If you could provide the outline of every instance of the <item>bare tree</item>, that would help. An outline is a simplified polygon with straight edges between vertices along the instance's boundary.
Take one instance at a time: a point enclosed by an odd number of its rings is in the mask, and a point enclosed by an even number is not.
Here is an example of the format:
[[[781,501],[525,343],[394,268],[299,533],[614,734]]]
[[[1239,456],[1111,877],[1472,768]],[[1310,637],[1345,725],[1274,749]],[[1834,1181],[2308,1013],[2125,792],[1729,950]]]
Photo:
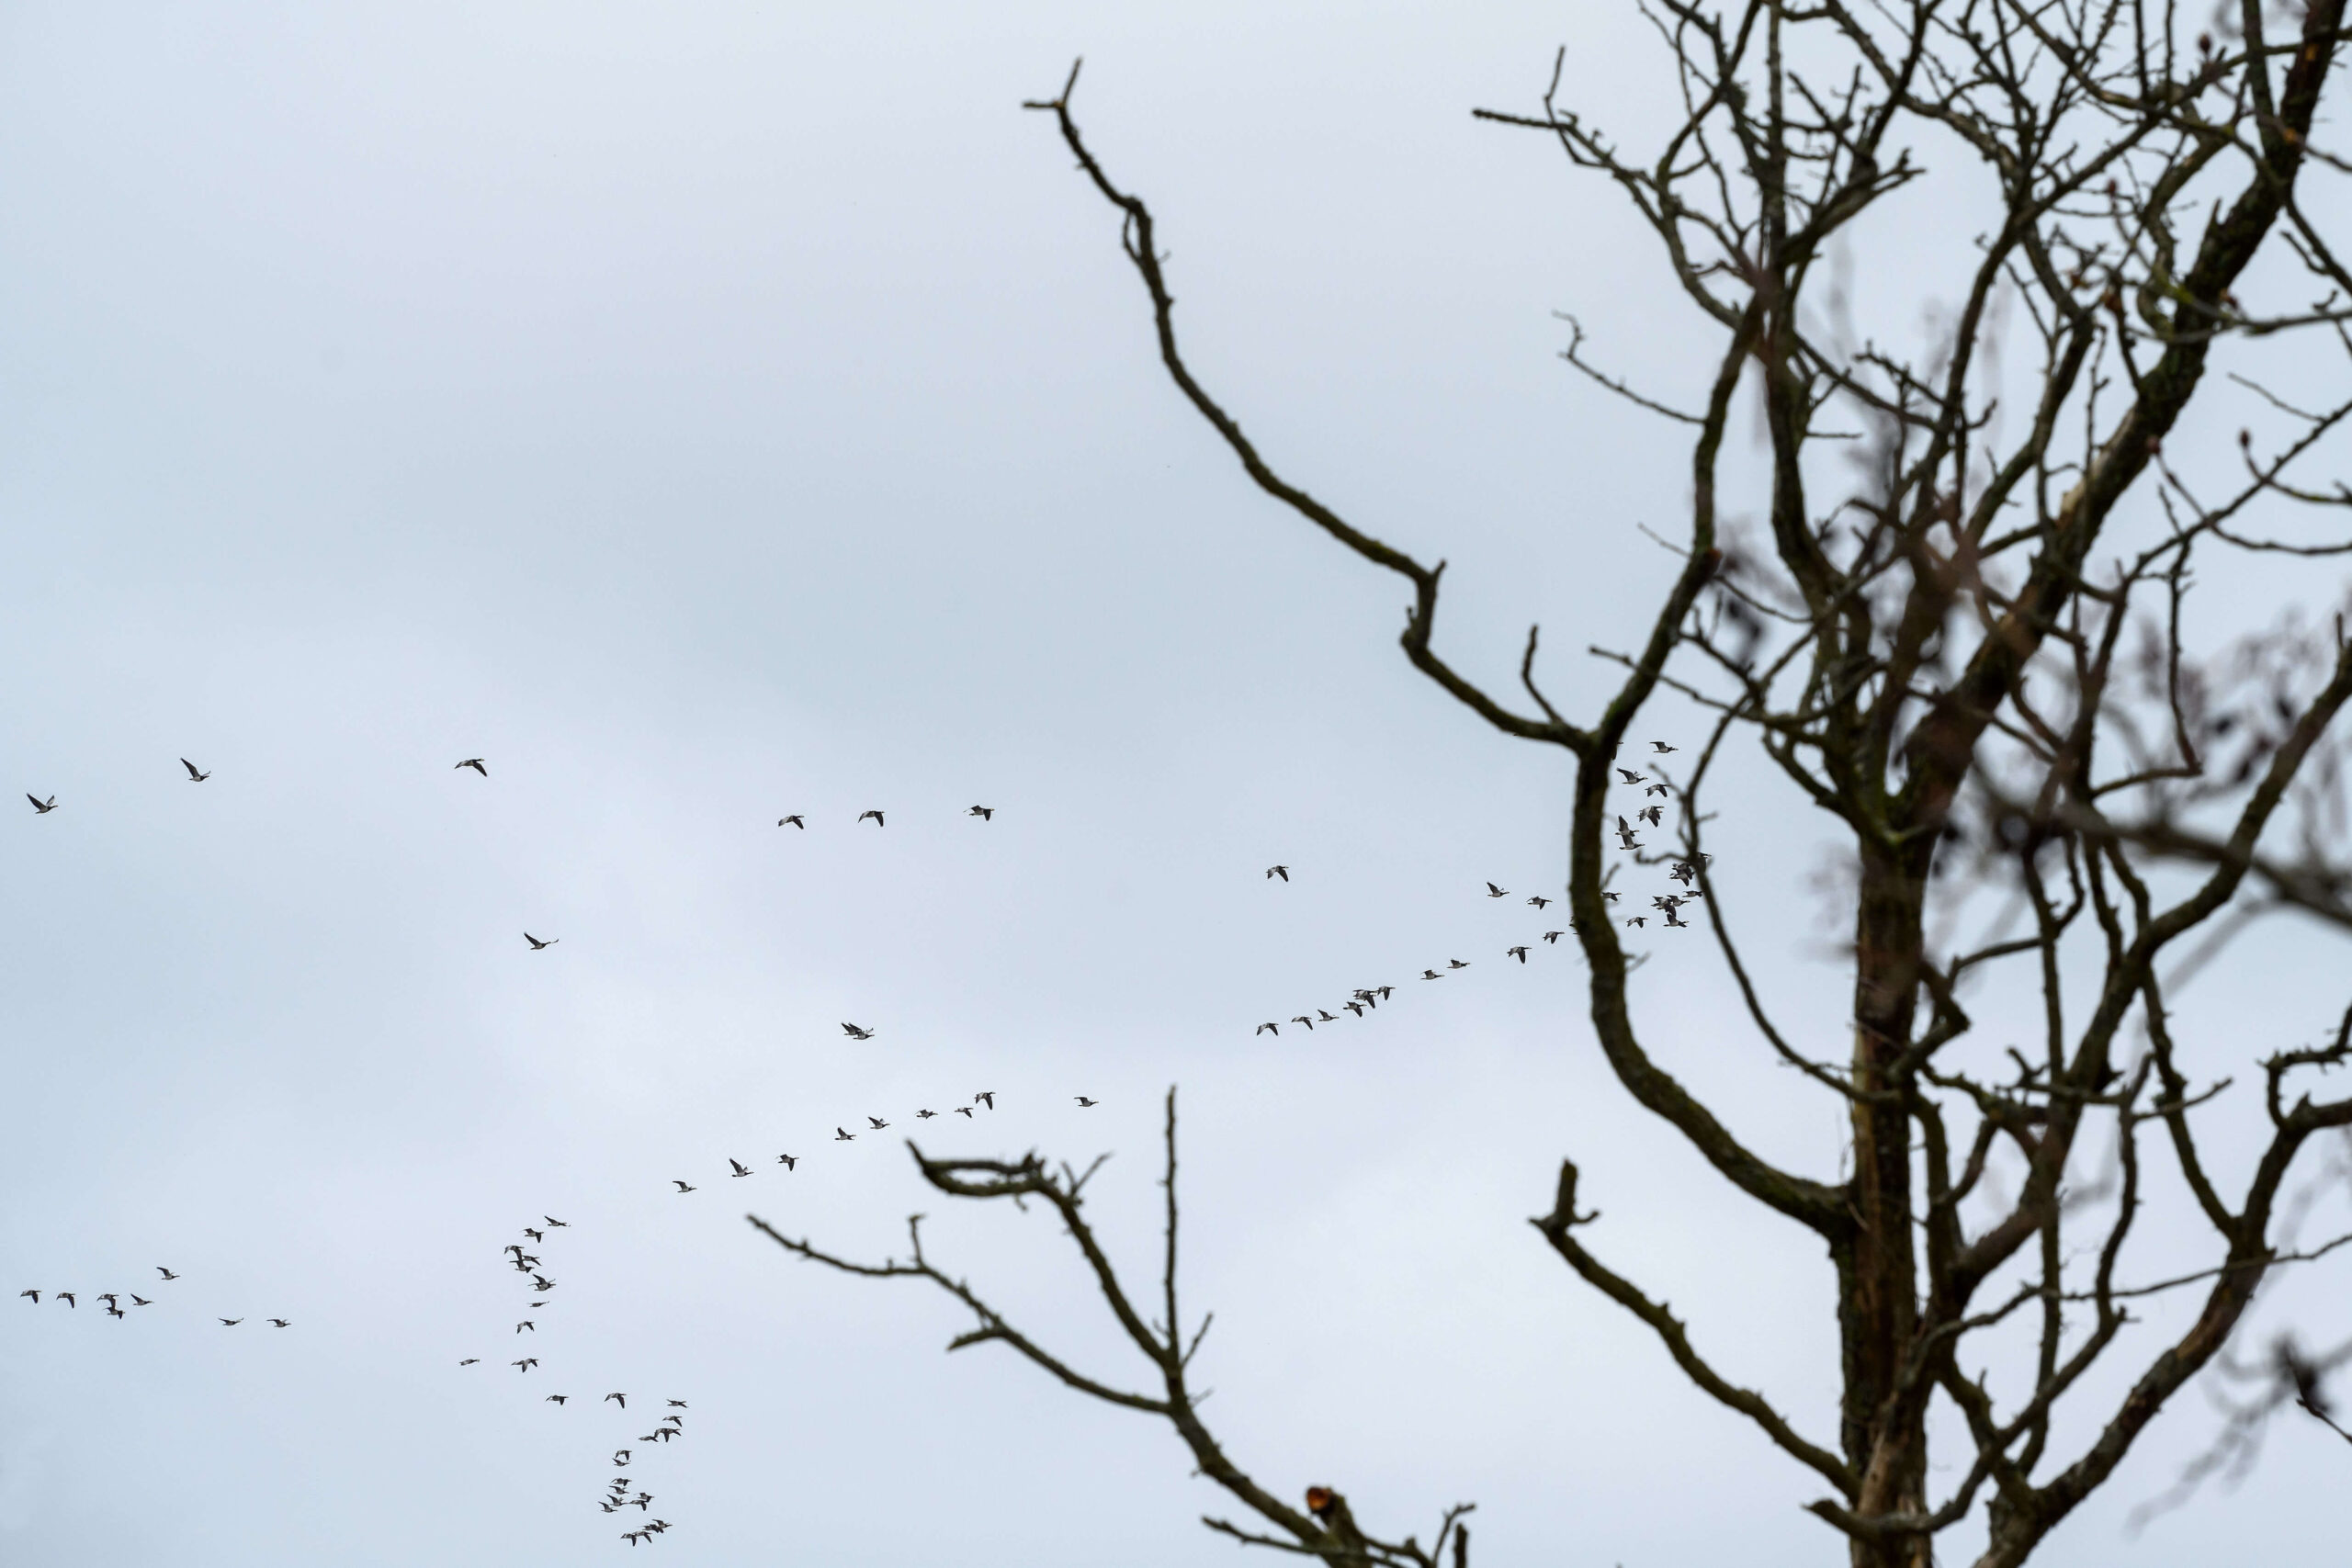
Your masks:
[[[1479,116],[1551,139],[1574,168],[1602,176],[1656,233],[1667,276],[1718,339],[1691,408],[1636,391],[1572,333],[1565,357],[1603,387],[1690,430],[1690,491],[1670,582],[1600,712],[1572,720],[1544,694],[1531,627],[1511,699],[1453,667],[1433,644],[1443,570],[1374,536],[1275,469],[1182,355],[1153,215],[1089,147],[1064,90],[1041,103],[1095,191],[1115,209],[1169,375],[1261,491],[1414,592],[1401,641],[1408,660],[1499,732],[1562,750],[1575,769],[1567,900],[1587,964],[1592,1033],[1622,1086],[1739,1192],[1817,1238],[1834,1266],[1841,1387],[1835,1433],[1815,1434],[1710,1361],[1685,1324],[1603,1258],[1568,1160],[1537,1232],[1576,1275],[1651,1328],[1679,1371],[1819,1479],[1810,1510],[1842,1537],[1854,1568],[1926,1568],[1939,1535],[1982,1511],[1982,1568],[2020,1564],[2103,1483],[2176,1394],[2223,1352],[2267,1279],[2343,1243],[2289,1240],[2299,1155],[2352,1122],[2352,1100],[2319,1097],[2316,1076],[2352,1058],[2352,1013],[2316,1045],[2259,1039],[2237,1059],[2258,1077],[2263,1133],[2246,1160],[2199,1148],[2227,1077],[2191,1077],[2232,1043],[2175,1040],[2174,994],[2258,920],[2283,913],[2352,930],[2336,718],[2352,693],[2352,642],[2290,619],[2212,647],[2186,629],[2196,563],[2309,561],[2352,552],[2352,536],[2312,529],[2352,510],[2352,490],[2304,477],[2352,401],[2310,407],[2258,378],[2289,344],[2303,363],[2352,351],[2352,279],[2303,186],[2352,169],[2310,139],[2346,30],[2343,0],[2221,7],[2203,29],[2176,6],[2064,0],[1738,0],[1729,5],[1645,4],[1679,90],[1678,123],[1639,157],[1560,103],[1560,64],[1537,111]],[[1842,1180],[1780,1168],[1653,1058],[1634,1010],[1611,876],[1669,867],[1663,918],[1695,905],[1767,1050],[1843,1105]],[[1851,1038],[1824,1049],[1781,1024],[1711,877],[1703,804],[1711,773],[1748,746],[1846,845]],[[1430,1562],[1419,1546],[1367,1541],[1348,1517],[1301,1516],[1232,1470],[1187,1403],[1174,1295],[1173,1100],[1165,1318],[1142,1322],[1080,1218],[1080,1177],[1039,1164],[918,1160],[942,1192],[1038,1198],[1057,1211],[1165,1393],[1131,1395],[1073,1373],[922,1258],[864,1271],[931,1278],[980,1316],[960,1344],[1002,1339],[1079,1389],[1174,1421],[1207,1472],[1275,1529],[1268,1542],[1344,1562]],[[1931,172],[1991,211],[1939,341],[1908,356],[1849,331],[1836,286],[1835,247],[1869,247],[1866,214]],[[1653,852],[1625,821],[1623,748],[1636,719],[1662,702],[1694,704],[1710,728],[1679,771],[1652,756],[1644,777],[1679,792],[1678,844]],[[2148,1280],[2126,1261],[2136,1217],[2160,1199],[2206,1238],[2203,1263]],[[1750,538],[1728,520],[1726,429],[1752,399],[1765,427]],[[1989,987],[2042,1021],[2031,1053],[1996,1050],[1971,1019]],[[1954,1412],[1967,1448],[1942,1495],[1928,1484],[1930,1412]],[[2215,371],[2229,365],[2256,418],[2212,441]],[[2163,1295],[2193,1305],[2177,1333],[2135,1325],[2134,1304]],[[2326,1419],[2310,1362],[2282,1359],[2297,1404]],[[2070,1191],[2069,1171],[2106,1152],[2107,1180]]]

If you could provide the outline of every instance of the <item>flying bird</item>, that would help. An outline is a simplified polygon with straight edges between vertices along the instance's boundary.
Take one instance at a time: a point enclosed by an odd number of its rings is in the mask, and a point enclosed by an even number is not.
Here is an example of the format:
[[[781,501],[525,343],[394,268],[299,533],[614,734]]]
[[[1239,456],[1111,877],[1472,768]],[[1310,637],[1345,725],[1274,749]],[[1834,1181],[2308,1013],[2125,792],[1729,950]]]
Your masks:
[[[54,794],[46,802],[28,793],[27,798],[32,804],[38,814],[46,814],[56,809],[57,803]]]
[[[669,1407],[677,1408],[690,1408],[686,1401],[676,1399],[668,1399],[665,1404]]]
[[[1644,783],[1644,774],[1619,766],[1616,771],[1620,773],[1623,781],[1630,784]]]
[[[78,1303],[74,1292],[62,1291],[52,1292],[53,1299],[64,1301],[69,1307],[78,1310]]]
[[[887,1128],[889,1124],[882,1119],[868,1115],[867,1120],[874,1130],[882,1130]]]
[[[1560,931],[1552,931],[1543,933],[1543,940],[1547,943],[1552,943],[1555,944],[1557,940],[1565,933]]]
[[[1422,978],[1426,980],[1437,980],[1444,977],[1434,970],[1425,968]]]
[[[542,941],[526,931],[524,933],[533,951],[543,950],[559,942],[561,939],[548,939]]]
[[[281,1329],[291,1325],[289,1320],[273,1317],[268,1320],[273,1325]]]
[[[802,814],[791,814],[778,819],[776,826],[781,827],[789,825],[805,831],[806,824]]]
[[[836,1134],[836,1141],[854,1141],[854,1136],[837,1125]]]
[[[161,1276],[164,1280],[173,1280],[182,1277],[166,1268],[160,1266],[156,1266]]]
[[[797,1157],[787,1154],[781,1154],[778,1157],[778,1163],[789,1169],[797,1168]]]
[[[518,1322],[515,1325],[514,1332],[518,1334],[527,1329],[536,1332],[536,1324],[528,1319]]]
[[[928,1109],[920,1109],[916,1113],[919,1119],[935,1119],[936,1113]]]
[[[1524,945],[1519,945],[1505,949],[1507,955],[1514,957],[1523,965],[1526,962],[1528,948]]]
[[[110,1305],[106,1309],[107,1314],[119,1319],[127,1316],[126,1313],[118,1306]]]
[[[541,1230],[526,1226],[522,1233],[535,1242],[543,1242],[545,1238],[545,1232]]]
[[[629,1461],[630,1450],[627,1449],[616,1450],[612,1462],[616,1466],[626,1466]]]
[[[672,1179],[680,1194],[688,1193],[698,1190],[683,1179]]]
[[[1645,917],[1637,915],[1627,919],[1624,923],[1629,926],[1639,927],[1645,927]]]
[[[110,1305],[119,1305],[119,1300],[117,1292],[102,1292],[94,1298],[107,1303]]]
[[[1343,1004],[1344,1009],[1352,1012],[1361,1019],[1365,1016],[1365,1004],[1359,1001],[1351,1000]]]
[[[1653,827],[1661,826],[1663,807],[1654,805],[1641,809],[1636,814],[1636,819],[1643,821]]]
[[[130,1296],[135,1306],[141,1306],[153,1303],[148,1299],[140,1297],[134,1292]]]
[[[1659,741],[1653,740],[1651,744],[1655,751],[1658,754],[1670,754],[1679,749]]]
[[[1268,868],[1265,874],[1266,879],[1272,879],[1278,877],[1286,883],[1289,881],[1288,867],[1283,864],[1277,864]]]
[[[20,1292],[20,1297],[29,1299],[34,1304],[38,1304],[40,1297],[40,1292],[37,1289],[30,1289]]]
[[[1657,782],[1649,784],[1645,790],[1645,795],[1670,795],[1670,786],[1663,782]]]
[[[568,1402],[568,1396],[558,1394],[547,1396],[545,1402],[556,1403],[560,1405]]]
[[[1449,969],[1460,969],[1471,966],[1466,962],[1452,958],[1449,962]]]
[[[971,1119],[974,1114],[970,1107],[956,1107],[956,1113],[962,1114]]]
[[[994,808],[981,806],[975,805],[969,808],[967,815],[979,818],[985,820],[992,819]]]
[[[509,1363],[515,1366],[526,1373],[530,1368],[538,1364],[537,1358],[524,1358]]]
[[[1336,1018],[1326,1010],[1317,1008],[1318,1021],[1336,1021]]]
[[[739,1161],[729,1156],[729,1163],[732,1168],[731,1175],[735,1178],[742,1178],[752,1176],[753,1172]]]
[[[864,1041],[872,1039],[875,1035],[875,1030],[844,1021],[842,1026],[848,1036],[854,1040]]]
[[[224,1325],[232,1326],[240,1325],[244,1319],[241,1318],[232,1319],[223,1317],[218,1320]]]
[[[549,1228],[570,1228],[568,1222],[563,1222],[553,1217],[542,1215],[544,1222]]]
[[[1508,896],[1507,890],[1501,889],[1498,885],[1488,880],[1486,884],[1487,890],[1487,896],[1493,898],[1500,898]]]
[[[185,758],[181,758],[184,766],[187,770],[191,782],[203,782],[211,776],[209,773],[198,770],[191,761]]]
[[[1099,1102],[1092,1099],[1080,1095],[1073,1097],[1080,1107],[1084,1108],[1091,1108],[1096,1106]]]
[[[981,1091],[974,1096],[974,1103],[986,1103],[989,1109],[994,1110],[993,1099],[995,1091]]]
[[[1554,901],[1550,897],[1543,896],[1531,896],[1527,901],[1530,906],[1541,908],[1547,907],[1550,902]]]
[[[1271,1032],[1279,1037],[1279,1028],[1278,1023],[1270,1021],[1260,1024],[1253,1032],[1253,1035]]]
[[[1305,1015],[1295,1016],[1290,1021],[1305,1025],[1311,1031],[1314,1027],[1314,1020]]]
[[[861,813],[857,820],[861,822],[869,818],[875,820],[879,828],[886,825],[883,810],[877,809],[870,809]]]
[[[487,771],[484,759],[478,757],[463,760],[453,766],[455,770],[471,769],[487,779]]]
[[[458,1364],[462,1367],[479,1363],[480,1358],[468,1358],[460,1360]]]
[[[604,1396],[604,1402],[616,1402],[625,1411],[626,1407],[626,1395],[622,1393],[615,1392]]]
[[[1629,851],[1637,850],[1641,847],[1633,829],[1622,814],[1617,818],[1617,833],[1621,841],[1621,847]]]

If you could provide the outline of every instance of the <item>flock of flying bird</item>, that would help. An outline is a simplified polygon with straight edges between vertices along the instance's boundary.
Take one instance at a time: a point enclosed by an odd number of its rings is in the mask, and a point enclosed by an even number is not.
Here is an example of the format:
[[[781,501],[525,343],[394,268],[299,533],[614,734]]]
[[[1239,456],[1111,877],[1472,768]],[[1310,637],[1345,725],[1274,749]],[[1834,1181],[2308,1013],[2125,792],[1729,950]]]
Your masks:
[[[1679,918],[1681,908],[1704,897],[1695,887],[1699,867],[1713,858],[1702,854],[1691,859],[1672,859],[1668,874],[1682,890],[1652,897],[1651,907],[1669,928],[1690,929],[1690,922]],[[1355,988],[1340,1008],[1363,1020],[1394,996],[1395,987],[1385,985]],[[1270,1034],[1279,1038],[1283,1021],[1313,1031],[1320,1023],[1338,1023],[1338,1016],[1319,1005],[1284,1021],[1272,1020],[1257,1023],[1252,1035]],[[1616,770],[1624,784],[1642,786],[1645,796],[1672,795],[1671,784],[1621,766]],[[1623,815],[1616,816],[1619,848],[1636,854],[1645,849],[1638,837],[1639,829]],[[1420,976],[1423,981],[1441,980],[1472,966],[1471,962],[1450,957],[1443,969],[1425,967]],[[1662,827],[1665,807],[1654,805],[1636,809],[1634,819],[1648,827]],[[1578,926],[1572,917],[1565,928],[1541,931],[1541,942],[1551,945]],[[1520,943],[1504,948],[1504,956],[1525,965],[1532,943]],[[1279,863],[1266,868],[1264,878],[1289,884],[1291,866]],[[1485,883],[1485,897],[1496,901],[1510,897],[1510,890],[1490,880]],[[1557,899],[1541,895],[1528,897],[1525,903],[1541,911]],[[1648,913],[1630,916],[1623,924],[1645,929]],[[1651,741],[1654,753],[1662,756],[1679,750],[1664,742]],[[1604,888],[1601,895],[1605,903],[1618,903],[1620,893]]]
[[[634,1506],[649,1517],[619,1537],[633,1546],[650,1541],[673,1528],[668,1520],[649,1516],[652,1497],[628,1472],[639,1446],[668,1444],[683,1434],[686,1401],[669,1398],[655,1428],[613,1452],[616,1470],[596,1505],[608,1515]],[[526,1243],[508,1243],[502,1250],[502,1262],[529,1281],[525,1307],[513,1333],[537,1335],[537,1316],[545,1311],[557,1286],[538,1251],[551,1233],[570,1224],[548,1214],[540,1224],[522,1227]],[[1683,891],[1653,897],[1652,906],[1668,928],[1688,928],[1678,911],[1702,897],[1692,886],[1698,867],[1692,861],[1672,861],[1668,874]],[[1381,985],[1356,988],[1341,1009],[1363,1019],[1393,997],[1395,987]],[[153,1302],[132,1292],[109,1291],[92,1296],[117,1320]],[[1642,786],[1645,796],[1671,795],[1669,784],[1619,767],[1623,784]],[[1616,830],[1621,849],[1636,853],[1643,849],[1635,825],[1620,814]],[[1313,1031],[1318,1023],[1338,1022],[1337,1015],[1317,1006],[1287,1021]],[[952,1106],[950,1113],[974,1119],[976,1106],[995,1111],[995,1091],[979,1091],[968,1105]],[[1421,972],[1422,980],[1439,980],[1472,965],[1455,957]],[[1634,818],[1645,826],[1662,827],[1663,807],[1653,805],[1637,809]],[[845,1021],[841,1027],[852,1041],[872,1041],[877,1030]],[[526,1353],[507,1363],[526,1376],[540,1366],[539,1357]],[[59,809],[55,794],[44,798],[26,795],[39,816]],[[462,759],[454,767],[490,776],[484,757]],[[542,939],[526,931],[524,937],[533,953],[553,948],[561,938]],[[188,782],[200,784],[213,775],[183,757]],[[754,1168],[729,1156],[729,1179],[754,1177]],[[614,1390],[596,1403],[628,1410],[627,1392]],[[1266,868],[1265,879],[1291,882],[1291,866],[1280,863]],[[861,811],[855,822],[888,826],[882,808]],[[776,825],[807,830],[807,813],[788,813]],[[52,1291],[50,1298],[78,1309],[80,1292]],[[1525,964],[1532,944],[1506,947],[1504,956]],[[1488,880],[1485,896],[1497,901],[1510,897],[1509,890]],[[974,805],[966,816],[992,821],[994,807]],[[1280,1021],[1260,1022],[1254,1033],[1280,1036]],[[837,1124],[833,1142],[853,1143],[860,1134]],[[680,1196],[701,1190],[684,1179],[671,1179]],[[573,1396],[560,1393],[543,1395],[543,1402],[564,1407]],[[867,1132],[886,1131],[892,1123],[869,1113]],[[801,1156],[780,1152],[775,1163],[794,1170]],[[1556,900],[1532,895],[1525,902],[1540,911]],[[941,1114],[925,1106],[913,1113],[918,1122],[935,1119]],[[1093,1108],[1099,1100],[1080,1094],[1072,1097],[1080,1109]],[[1541,931],[1544,943],[1555,944],[1565,930]],[[28,1288],[19,1296],[39,1304],[43,1292]],[[1654,740],[1651,747],[1661,757],[1677,748]],[[291,1326],[290,1320],[272,1316],[266,1321],[281,1329]],[[1624,923],[1643,928],[1648,917],[1638,913]],[[461,1368],[481,1364],[483,1358],[469,1356],[458,1361]],[[169,1269],[158,1269],[165,1283],[181,1278]],[[247,1319],[221,1317],[222,1325],[234,1328]],[[1603,890],[1604,901],[1617,902],[1617,892]],[[133,1307],[120,1304],[126,1294]]]
[[[639,1507],[645,1521],[619,1537],[633,1547],[651,1540],[673,1528],[668,1520],[649,1515],[653,1497],[628,1472],[639,1445],[666,1444],[683,1434],[687,1401],[667,1398],[664,1414],[652,1431],[629,1439],[633,1446],[616,1449],[611,1459],[616,1472],[608,1477],[605,1494],[596,1499],[598,1508],[610,1515],[632,1506]],[[510,1243],[501,1249],[502,1261],[530,1280],[521,1319],[514,1325],[514,1334],[537,1333],[537,1316],[550,1304],[550,1294],[559,1285],[547,1276],[545,1260],[534,1248],[544,1247],[553,1231],[571,1228],[569,1222],[543,1214],[539,1224],[521,1227],[526,1242]],[[594,1403],[597,1410],[608,1403],[626,1415],[628,1398],[627,1391],[612,1391]],[[541,1364],[538,1356],[527,1354],[507,1363],[526,1376]],[[574,1396],[560,1392],[541,1396],[541,1401],[564,1408]],[[481,1357],[469,1356],[458,1362],[461,1368],[482,1364]]]
[[[67,1290],[53,1290],[46,1292],[52,1303],[62,1302],[71,1309],[78,1310],[80,1298],[85,1293],[95,1303],[103,1303],[106,1314],[118,1320],[127,1320],[132,1310],[155,1304],[155,1299],[143,1297],[131,1291],[94,1292]],[[39,1305],[45,1292],[36,1287],[19,1291],[19,1298]],[[162,1283],[169,1283],[182,1279],[180,1274],[164,1266],[155,1266]],[[247,1316],[217,1318],[221,1325],[233,1328],[246,1322]],[[279,1330],[292,1326],[291,1321],[281,1317],[269,1317],[264,1320]],[[129,1309],[121,1304],[126,1297],[131,1304]]]

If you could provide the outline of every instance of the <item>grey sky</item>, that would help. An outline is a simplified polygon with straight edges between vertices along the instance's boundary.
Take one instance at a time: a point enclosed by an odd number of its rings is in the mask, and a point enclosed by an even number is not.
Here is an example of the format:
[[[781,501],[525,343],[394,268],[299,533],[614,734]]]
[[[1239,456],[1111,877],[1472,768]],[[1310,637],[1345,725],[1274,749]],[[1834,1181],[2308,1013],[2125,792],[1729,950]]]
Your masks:
[[[1686,389],[1697,332],[1608,194],[1468,107],[1532,102],[1565,39],[1573,95],[1634,134],[1657,87],[1624,7],[1185,5],[1146,16],[1083,6],[81,4],[0,11],[1,789],[60,797],[4,823],[7,943],[0,952],[0,1559],[82,1564],[573,1563],[620,1546],[593,1502],[644,1404],[691,1400],[688,1436],[642,1461],[672,1562],[1180,1564],[1227,1560],[1174,1440],[1145,1420],[1087,1405],[993,1349],[939,1355],[966,1320],[929,1295],[821,1276],[750,1234],[742,1212],[876,1256],[925,1208],[934,1247],[1090,1367],[1126,1371],[1053,1236],[918,1190],[897,1134],[989,1088],[1001,1109],[927,1136],[944,1148],[1117,1155],[1100,1179],[1105,1222],[1148,1269],[1159,1093],[1183,1086],[1191,1301],[1219,1314],[1204,1362],[1234,1455],[1280,1493],[1330,1482],[1393,1534],[1473,1497],[1482,1562],[1827,1562],[1805,1477],[1676,1381],[1652,1342],[1560,1269],[1524,1224],[1571,1153],[1607,1218],[1592,1242],[1688,1314],[1705,1346],[1818,1430],[1832,1421],[1825,1268],[1804,1238],[1727,1198],[1606,1078],[1565,945],[1508,968],[1500,950],[1546,924],[1515,897],[1560,882],[1565,772],[1453,709],[1396,655],[1404,593],[1258,501],[1163,382],[1112,224],[1040,118],[1018,112],[1086,53],[1080,119],[1159,215],[1195,362],[1302,483],[1451,570],[1441,638],[1466,667],[1502,672],[1540,618],[1563,704],[1601,689],[1581,649],[1630,637],[1666,558],[1634,531],[1683,502],[1679,447],[1558,364],[1561,309],[1665,396]],[[2126,1542],[2119,1524],[2211,1429],[2194,1399],[2048,1550],[2052,1562],[2309,1561],[2346,1456],[2302,1427],[2281,1431],[2261,1472]],[[1760,1058],[1712,967],[1664,952],[1645,980],[1662,1049],[1793,1161],[1834,1160],[1836,1114]],[[1805,888],[1818,863],[1804,819],[1725,862],[1807,1021],[1834,1038],[1841,1008]],[[542,1248],[561,1287],[527,1335],[497,1250],[544,1213],[572,1223]],[[1385,980],[1403,989],[1373,1021],[1263,1041],[1250,1028]],[[2290,1044],[2341,1000],[2318,992],[2272,1021]],[[159,1302],[118,1325],[86,1293],[131,1288]],[[16,1302],[22,1287],[85,1292],[78,1310]],[[2229,1021],[2261,971],[2200,1003]],[[2283,936],[2276,974],[2324,950]]]

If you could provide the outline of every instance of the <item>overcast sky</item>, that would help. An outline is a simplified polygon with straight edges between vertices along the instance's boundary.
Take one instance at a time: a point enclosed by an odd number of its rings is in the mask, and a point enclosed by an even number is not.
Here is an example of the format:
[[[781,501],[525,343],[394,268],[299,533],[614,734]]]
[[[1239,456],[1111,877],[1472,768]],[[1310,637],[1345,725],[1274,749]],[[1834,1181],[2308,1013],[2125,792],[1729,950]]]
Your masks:
[[[1296,479],[1408,549],[1453,560],[1441,638],[1466,668],[1506,677],[1531,620],[1572,711],[1605,688],[1583,647],[1631,638],[1671,563],[1635,526],[1670,526],[1684,499],[1678,444],[1560,366],[1558,310],[1581,315],[1598,352],[1679,394],[1709,346],[1607,191],[1469,108],[1532,104],[1565,41],[1569,95],[1637,133],[1664,83],[1628,6],[979,6],[592,3],[75,4],[0,8],[0,788],[59,800],[1,820],[0,1559],[29,1564],[574,1564],[621,1547],[594,1499],[662,1398],[690,1402],[686,1437],[639,1460],[670,1562],[1193,1565],[1234,1552],[1193,1521],[1227,1506],[1149,1419],[1082,1403],[996,1348],[940,1354],[969,1319],[917,1286],[851,1282],[784,1257],[742,1215],[878,1257],[922,1208],[934,1254],[1109,1381],[1138,1379],[1039,1218],[959,1211],[913,1180],[899,1134],[987,1089],[998,1106],[922,1134],[941,1150],[1114,1156],[1097,1181],[1104,1230],[1148,1279],[1160,1094],[1182,1086],[1189,1301],[1218,1314],[1201,1364],[1230,1452],[1279,1495],[1330,1483],[1392,1537],[1476,1498],[1478,1562],[1818,1564],[1841,1550],[1799,1506],[1818,1484],[1678,1380],[1645,1333],[1573,1280],[1528,1228],[1565,1154],[1583,1164],[1596,1249],[1671,1301],[1717,1362],[1827,1440],[1836,1429],[1827,1269],[1809,1237],[1729,1198],[1612,1084],[1592,1049],[1569,944],[1507,961],[1564,876],[1563,761],[1482,729],[1396,655],[1404,592],[1259,500],[1163,380],[1111,217],[1024,97],[1049,95],[1081,51],[1080,118],[1117,174],[1154,201],[1195,362]],[[2196,1393],[2046,1550],[2052,1562],[2303,1562],[2339,1519],[2346,1450],[2307,1423],[2280,1430],[2260,1472],[2127,1540],[2120,1525],[2213,1431]],[[1636,990],[1657,1045],[1777,1155],[1834,1179],[1838,1112],[1767,1064],[1711,965],[1664,945]],[[1842,1005],[1815,897],[1818,823],[1759,793],[1750,855],[1724,860],[1790,1007],[1834,1055]],[[548,1213],[548,1304],[529,1334],[500,1249]],[[1374,1018],[1261,1039],[1250,1030],[1385,981],[1400,990]],[[2217,1022],[2320,951],[2291,935],[2212,994]],[[2261,1021],[2278,1045],[2306,1039],[2343,1000],[2316,988]],[[1884,235],[1896,257],[1932,243],[1917,209]],[[136,1290],[156,1303],[116,1323],[90,1297]]]

